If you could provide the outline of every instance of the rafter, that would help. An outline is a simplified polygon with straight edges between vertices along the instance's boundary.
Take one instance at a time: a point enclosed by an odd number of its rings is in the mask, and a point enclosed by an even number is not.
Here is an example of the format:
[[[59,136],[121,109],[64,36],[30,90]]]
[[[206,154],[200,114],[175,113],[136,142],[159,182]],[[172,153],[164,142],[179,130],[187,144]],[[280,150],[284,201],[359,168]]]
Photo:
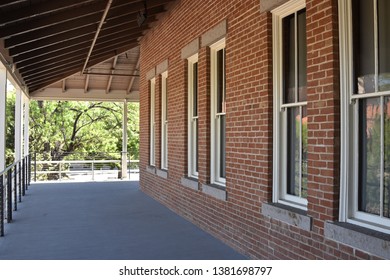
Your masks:
[[[128,95],[130,93],[136,78],[135,76],[131,77],[130,80],[126,93],[127,92]],[[138,70],[140,66],[140,56],[138,56],[137,62],[135,68],[133,72],[134,75],[140,70]]]
[[[114,74],[118,59],[118,56],[115,56],[113,60],[111,71],[111,74]],[[110,75],[109,78],[106,89],[106,90],[107,95],[110,91],[111,86],[113,77],[114,76]]]
[[[143,36],[146,30],[150,29],[152,23],[158,20],[160,14],[166,11],[166,4],[176,0],[147,0],[148,17],[143,25],[139,27],[137,21],[137,14],[144,9],[145,0],[64,0],[60,1],[46,0],[15,0],[0,2],[0,44],[1,52],[16,68],[15,74],[20,78],[20,83],[25,84],[30,92],[42,89],[52,84],[61,92],[69,91],[68,87],[79,87],[80,91],[88,92],[90,87],[95,89],[95,83],[99,80],[99,89],[108,93],[116,92],[117,87],[113,84],[118,82],[125,94],[133,90],[139,64],[139,56],[137,60],[137,65],[131,64],[126,74],[118,70],[122,59],[117,56],[139,45],[139,38]],[[98,76],[92,79],[92,75],[85,75],[80,86],[80,77],[73,81],[65,79],[78,73],[85,67],[95,75],[103,71],[96,69],[103,69],[104,74],[109,76],[108,80]],[[93,66],[111,59],[112,69],[106,62],[94,70]],[[131,62],[135,62],[136,57],[133,57]],[[93,51],[90,45],[94,44]]]
[[[36,17],[38,15],[42,16],[51,13],[66,9],[73,8],[80,5],[80,0],[69,0],[65,1],[48,1],[40,2],[36,4],[30,5],[28,9],[19,9],[3,15],[0,19],[0,27],[8,24],[26,20],[30,18]],[[83,4],[90,2],[105,1],[103,0],[85,0]]]
[[[89,85],[90,75],[86,75],[85,83],[84,88],[84,93],[87,93],[89,89]]]
[[[93,14],[73,21],[69,21],[60,25],[56,25],[50,28],[46,28],[37,30],[23,34],[17,35],[5,40],[5,48],[11,48],[16,46],[25,44],[29,43],[45,38],[59,34],[64,33],[70,30],[77,33],[77,30],[85,26],[92,25],[96,25],[100,18],[100,14]]]
[[[99,14],[103,11],[106,4],[103,2],[94,4],[94,10],[89,6],[84,6],[77,9],[72,10],[72,17],[69,16],[69,11],[58,13],[54,16],[48,15],[44,17],[38,17],[36,20],[35,17],[26,24],[21,23],[16,25],[0,27],[0,38],[6,38],[10,36],[16,36],[42,29],[51,29],[57,25],[65,24],[70,21],[74,21],[85,17],[90,15]]]
[[[67,88],[66,90],[66,79],[63,79],[62,82],[62,91],[63,93],[66,92]]]

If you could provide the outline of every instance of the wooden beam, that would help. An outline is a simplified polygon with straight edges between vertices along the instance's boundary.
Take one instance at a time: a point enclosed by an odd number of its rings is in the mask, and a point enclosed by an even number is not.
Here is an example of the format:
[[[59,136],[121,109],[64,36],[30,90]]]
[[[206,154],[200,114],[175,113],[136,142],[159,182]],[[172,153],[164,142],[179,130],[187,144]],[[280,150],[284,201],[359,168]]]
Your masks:
[[[45,56],[33,58],[22,62],[16,62],[17,67],[21,71],[26,67],[31,70],[38,65],[43,65],[43,63],[52,64],[50,63],[55,63],[59,60],[65,59],[78,58],[83,54],[85,59],[86,54],[89,48],[90,47],[85,44],[81,50],[77,47],[72,47],[68,50],[66,52],[62,50],[51,53]],[[116,40],[112,42],[105,42],[105,44],[99,44],[94,51],[92,55],[93,57],[99,54],[99,53],[107,51],[107,49],[112,49],[119,48],[123,45],[128,45],[136,41],[136,38],[131,38],[125,41],[121,40]]]
[[[77,38],[74,40],[64,41],[58,44],[23,54],[15,56],[13,59],[14,62],[22,67],[30,63],[21,63],[28,60],[32,60],[41,61],[41,59],[47,59],[60,56],[66,53],[71,53],[80,49],[88,49],[90,46],[91,40],[86,40],[86,42],[80,42],[83,40]],[[134,37],[137,38],[141,36],[144,29],[140,30],[136,28],[132,28],[118,33],[113,32],[113,34],[105,35],[98,40],[97,45],[108,44],[109,42],[121,39]]]
[[[134,83],[136,77],[134,76],[130,78],[129,86],[128,86],[127,90],[127,94],[129,94],[130,93]],[[135,68],[133,72],[134,75],[136,75],[138,71],[139,73],[140,61],[140,56],[139,54]]]
[[[77,33],[72,30],[46,38],[42,38],[30,43],[26,44],[19,45],[10,49],[9,50],[9,54],[14,57],[27,53],[35,52],[40,51],[44,52],[43,48],[47,48],[53,46],[65,44],[71,40],[75,46],[79,41],[81,43],[86,41],[90,38],[92,40],[94,32],[96,31],[96,27],[94,25],[90,25],[81,28],[77,30]]]
[[[22,68],[18,68],[20,73],[26,73],[33,72],[36,70],[34,69],[39,70],[59,64],[59,65],[73,61],[81,61],[85,58],[86,52],[82,52],[77,55],[73,56],[64,56],[48,61],[37,62],[33,64],[30,64]]]
[[[73,8],[76,6],[90,2],[105,1],[103,0],[85,0],[81,2],[80,0],[69,0],[65,1],[45,1],[30,5],[27,9],[18,9],[8,13],[4,13],[0,18],[0,26],[3,26],[12,23],[20,21],[24,21],[30,18],[36,17],[38,15],[40,16],[66,9]]]
[[[60,72],[37,79],[36,79],[25,84],[27,84],[30,90],[35,89],[33,91],[37,89],[37,87],[42,88],[43,88],[48,85],[55,83],[57,83],[62,80],[76,74],[81,71],[82,65],[82,64],[78,67],[76,67],[72,69],[68,69],[61,72]]]
[[[82,68],[82,63],[73,63],[75,64],[70,64],[60,68],[49,71],[38,73],[36,75],[24,78],[24,81],[28,84],[33,83],[37,81],[39,82],[44,79],[58,77],[62,76],[61,75],[62,73],[73,70],[74,68],[74,73],[80,72]],[[57,80],[57,81],[61,81],[63,79],[62,77]]]
[[[118,59],[118,56],[115,56],[113,60],[111,71],[111,74],[114,74]],[[113,75],[110,75],[109,78],[106,89],[106,90],[107,95],[110,91],[111,86],[113,77]]]
[[[8,7],[14,5],[29,1],[30,0],[18,0],[14,1],[6,1],[9,3],[2,3],[0,4],[0,8]]]
[[[66,79],[63,79],[62,82],[62,91],[63,93],[66,92]]]
[[[58,63],[61,61],[80,58],[78,57],[83,56],[85,57],[87,50],[85,49],[79,49],[75,48],[68,52],[62,52],[60,51],[50,54],[50,56],[40,57],[29,59],[31,60],[24,61],[20,63],[16,63],[17,66],[20,71],[25,68],[32,69],[38,65]]]
[[[71,76],[79,72],[81,67],[80,65],[80,68],[76,68],[72,70],[64,72],[63,72],[57,76],[47,77],[41,79],[37,79],[32,82],[27,83],[28,86],[31,92],[39,90],[59,81],[63,79]],[[101,53],[99,57],[97,58],[93,58],[90,62],[87,68],[90,68],[98,64],[111,58],[115,55],[119,55],[137,46],[138,45],[133,43],[128,45],[127,45],[117,49],[115,51],[111,50]]]
[[[90,68],[98,64],[107,60],[116,55],[119,55],[137,46],[139,44],[137,43],[128,43],[130,44],[119,46],[118,48],[114,49],[109,49],[105,51],[103,51],[97,55],[92,59],[87,67],[88,68]]]
[[[36,17],[33,18],[26,23],[22,22],[18,24],[14,24],[10,26],[6,26],[0,27],[0,38],[7,38],[11,36],[13,37],[24,34],[29,33],[40,30],[44,30],[48,31],[52,29],[58,25],[65,24],[76,21],[85,17],[94,15],[96,14],[101,15],[101,13],[104,9],[106,5],[103,1],[90,6],[84,6],[74,9],[70,12],[67,10],[63,12],[54,14],[50,14],[46,16],[36,18]]]
[[[96,30],[96,26],[87,26],[77,31],[81,34],[76,34],[72,31],[63,33],[28,44],[21,45],[10,49],[9,54],[17,60],[15,61],[22,61],[29,57],[34,57],[38,55],[42,55],[88,42],[92,42],[93,35]],[[132,25],[124,22],[122,24],[115,27],[109,28],[102,30],[99,40],[106,40],[119,37],[130,36],[133,34],[141,33],[148,28],[143,26],[140,29],[136,24]]]
[[[60,44],[62,45],[51,46],[47,48],[42,48],[42,49],[16,56],[13,60],[15,64],[21,65],[25,65],[21,62],[24,62],[30,60],[47,59],[51,57],[57,57],[57,56],[62,54],[71,53],[77,50],[78,51],[85,49],[87,49],[90,45],[91,41],[86,41],[80,44],[73,44],[72,42],[67,46],[66,47],[66,43]],[[27,64],[29,64],[28,61]]]
[[[84,93],[87,93],[89,89],[89,85],[90,75],[86,75],[85,83],[84,88]]]
[[[40,38],[45,38],[59,34],[64,33],[70,30],[73,30],[73,32],[78,33],[77,29],[79,29],[85,26],[91,25],[95,25],[100,19],[100,14],[92,14],[85,17],[80,18],[73,21],[69,21],[62,24],[53,26],[49,28],[45,28],[26,33],[27,34],[22,34],[12,37],[8,39],[5,39],[4,43],[6,48],[11,48],[16,46],[33,42],[42,39]]]
[[[50,67],[44,67],[39,70],[38,70],[24,74],[22,74],[24,81],[27,81],[41,75],[43,75],[46,73],[52,73],[56,71],[61,71],[62,69],[71,67],[79,65],[82,60],[78,61],[73,61],[73,60],[66,63],[60,64],[56,64]]]

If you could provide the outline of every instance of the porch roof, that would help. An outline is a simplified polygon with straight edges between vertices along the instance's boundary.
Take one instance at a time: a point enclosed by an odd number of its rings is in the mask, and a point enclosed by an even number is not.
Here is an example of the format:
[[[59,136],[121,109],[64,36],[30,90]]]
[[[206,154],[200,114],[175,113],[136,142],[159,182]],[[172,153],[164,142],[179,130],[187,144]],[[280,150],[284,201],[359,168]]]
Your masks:
[[[138,101],[139,81],[139,40],[169,7],[175,0],[63,0],[59,1],[45,0],[14,0],[0,2],[0,59],[8,69],[12,79],[33,99],[83,99],[106,100],[126,99],[134,101]]]

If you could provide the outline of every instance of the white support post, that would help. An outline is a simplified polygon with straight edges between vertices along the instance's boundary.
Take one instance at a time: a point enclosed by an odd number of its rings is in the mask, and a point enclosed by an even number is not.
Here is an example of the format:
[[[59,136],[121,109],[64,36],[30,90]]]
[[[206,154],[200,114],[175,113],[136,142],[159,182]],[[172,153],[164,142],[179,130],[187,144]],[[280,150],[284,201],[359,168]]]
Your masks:
[[[123,111],[122,128],[123,132],[122,133],[122,154],[121,175],[121,179],[127,178],[127,143],[128,143],[127,139],[127,135],[128,115],[128,111],[127,100],[125,100],[123,104]]]
[[[7,90],[7,72],[4,66],[0,64],[0,172],[6,169],[6,163],[5,161],[6,159],[5,153],[6,145],[6,112]]]
[[[30,105],[30,101],[27,97],[24,102],[25,106],[24,107],[24,156],[27,156],[29,153],[29,120],[30,108],[29,103]]]
[[[16,89],[15,113],[15,136],[14,140],[15,146],[15,162],[20,161],[23,157],[23,95],[20,89]]]

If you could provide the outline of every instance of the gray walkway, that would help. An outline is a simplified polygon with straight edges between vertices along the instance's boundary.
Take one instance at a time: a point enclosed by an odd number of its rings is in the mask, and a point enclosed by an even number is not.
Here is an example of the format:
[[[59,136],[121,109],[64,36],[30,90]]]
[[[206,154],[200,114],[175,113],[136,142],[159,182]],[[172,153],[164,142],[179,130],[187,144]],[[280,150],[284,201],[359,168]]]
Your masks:
[[[14,223],[5,226],[6,236],[0,239],[0,259],[66,259],[87,260],[99,259],[103,260],[114,259],[144,260],[157,259],[245,259],[242,255],[238,254],[229,247],[175,214],[140,191],[138,187],[138,182],[121,181],[117,182],[81,183],[32,184],[18,211],[14,213]]]

